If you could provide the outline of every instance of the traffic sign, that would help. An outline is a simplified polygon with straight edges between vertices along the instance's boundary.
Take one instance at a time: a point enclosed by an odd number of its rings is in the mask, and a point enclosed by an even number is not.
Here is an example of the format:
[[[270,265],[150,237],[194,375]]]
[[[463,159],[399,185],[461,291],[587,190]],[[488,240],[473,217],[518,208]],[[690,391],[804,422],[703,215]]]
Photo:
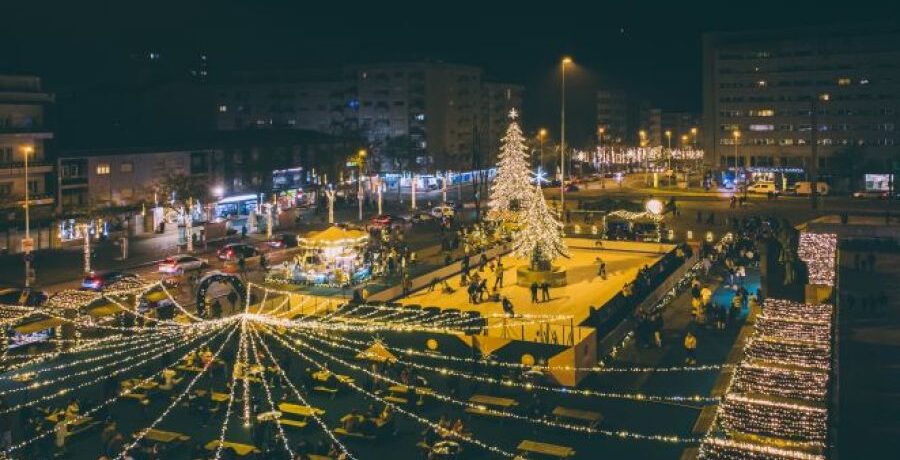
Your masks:
[[[33,251],[34,247],[34,239],[32,238],[23,238],[21,241],[22,252],[27,253],[29,253]]]

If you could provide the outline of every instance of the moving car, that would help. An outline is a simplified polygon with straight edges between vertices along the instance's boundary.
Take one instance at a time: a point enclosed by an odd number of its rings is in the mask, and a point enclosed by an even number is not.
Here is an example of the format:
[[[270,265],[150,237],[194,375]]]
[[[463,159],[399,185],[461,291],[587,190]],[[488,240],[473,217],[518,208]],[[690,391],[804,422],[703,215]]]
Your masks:
[[[889,195],[887,191],[870,190],[872,191],[858,191],[853,193],[853,198],[870,199],[887,199]]]
[[[92,272],[82,280],[81,290],[88,290],[100,292],[115,282],[126,280],[135,280],[139,277],[133,273],[118,271],[109,271],[100,273]]]
[[[415,224],[427,222],[435,220],[435,218],[432,214],[424,212],[416,212],[410,217],[410,221]]]
[[[245,258],[257,256],[260,254],[258,250],[251,245],[243,243],[232,243],[223,247],[217,251],[217,257],[221,260],[226,261],[239,259],[242,255]]]
[[[794,185],[797,195],[810,195],[812,191],[812,182],[798,182]],[[828,184],[824,182],[817,182],[817,193],[820,195],[828,195],[830,191],[830,188]]]
[[[50,296],[46,292],[37,290],[30,288],[2,288],[0,291],[0,304],[9,305],[39,306],[44,304]]]
[[[779,192],[774,183],[772,182],[757,182],[747,187],[747,192],[757,194],[767,194],[772,193],[774,194]]]
[[[370,222],[372,227],[380,229],[383,228],[395,228],[406,225],[406,220],[401,217],[392,215],[378,215],[380,216],[373,217]]]
[[[187,271],[198,270],[208,267],[208,261],[200,258],[188,255],[175,255],[166,258],[158,264],[158,272],[170,274],[178,273],[182,273]]]
[[[284,233],[274,237],[266,243],[272,248],[281,249],[298,246],[298,238],[296,234],[290,233]]]
[[[431,215],[437,218],[446,217],[452,217],[455,215],[455,211],[453,207],[445,205],[442,205],[431,208]]]

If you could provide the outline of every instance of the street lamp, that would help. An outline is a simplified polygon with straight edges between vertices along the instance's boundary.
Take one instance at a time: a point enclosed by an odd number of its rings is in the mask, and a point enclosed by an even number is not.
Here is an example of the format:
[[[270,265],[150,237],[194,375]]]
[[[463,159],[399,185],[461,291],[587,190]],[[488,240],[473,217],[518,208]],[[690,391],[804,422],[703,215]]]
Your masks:
[[[670,130],[665,130],[665,135],[667,138],[668,151],[667,156],[667,169],[671,169],[671,145],[672,131]]]
[[[538,133],[539,142],[540,146],[539,153],[539,162],[537,170],[538,175],[540,181],[540,173],[543,166],[544,141],[547,135],[547,129],[541,128]]]
[[[810,116],[811,120],[811,162],[809,170],[809,176],[811,188],[810,193],[810,200],[812,209],[817,209],[818,205],[818,123],[817,119],[818,113],[818,102],[828,102],[830,99],[830,93],[823,93],[817,95],[811,99]]]
[[[597,153],[598,157],[596,162],[595,163],[600,161],[602,157],[601,155],[602,153],[602,144],[603,136],[605,132],[605,127],[600,126],[602,127],[598,127],[597,134],[598,132],[598,149]],[[595,164],[595,168],[596,166],[599,172],[599,165]]]
[[[31,271],[30,254],[33,243],[30,236],[30,197],[29,169],[28,158],[34,151],[33,145],[25,145],[21,147],[24,160],[24,177],[25,181],[24,204],[24,208],[26,232],[25,239],[26,243],[22,245],[26,253],[24,258],[25,268],[25,279],[24,283],[25,287],[29,287],[31,279]]]
[[[734,181],[735,191],[737,191],[738,164],[738,146],[741,135],[741,133],[738,129],[734,129],[732,133],[733,138],[734,150]]]
[[[561,63],[561,125],[560,160],[560,214],[561,220],[564,216],[564,212],[565,202],[564,198],[565,192],[565,104],[566,100],[565,93],[565,85],[566,65],[572,63],[572,59],[567,56],[562,58]]]
[[[362,185],[362,181],[364,170],[365,163],[365,159],[367,155],[367,151],[364,149],[360,149],[358,152],[358,158],[357,162],[358,166],[358,172],[357,177],[358,181],[358,220],[363,221],[363,203],[364,193]]]

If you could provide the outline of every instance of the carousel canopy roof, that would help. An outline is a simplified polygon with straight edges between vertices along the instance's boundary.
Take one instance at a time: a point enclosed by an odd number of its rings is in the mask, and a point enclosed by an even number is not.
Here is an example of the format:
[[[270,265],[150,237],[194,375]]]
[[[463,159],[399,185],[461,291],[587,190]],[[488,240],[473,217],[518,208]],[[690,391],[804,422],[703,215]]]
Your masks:
[[[368,234],[361,230],[355,230],[340,228],[342,227],[333,226],[328,229],[310,234],[308,237],[299,239],[300,245],[332,245],[355,244],[364,241],[368,238]]]

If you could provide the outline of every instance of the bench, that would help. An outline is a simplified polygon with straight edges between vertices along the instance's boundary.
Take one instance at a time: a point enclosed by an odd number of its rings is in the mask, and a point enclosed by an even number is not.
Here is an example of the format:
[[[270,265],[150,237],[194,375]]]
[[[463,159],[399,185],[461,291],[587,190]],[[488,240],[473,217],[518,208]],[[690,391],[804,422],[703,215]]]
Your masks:
[[[225,448],[231,448],[239,456],[245,456],[254,453],[260,453],[260,450],[254,446],[250,445],[225,441],[221,445]],[[214,440],[206,444],[204,448],[209,451],[215,451],[220,445],[220,440]]]
[[[383,398],[386,401],[396,404],[401,405],[405,405],[409,403],[408,399],[391,395]]]
[[[281,418],[277,419],[279,424],[282,426],[288,426],[302,429],[308,426],[308,422],[304,420],[297,420],[291,419]]]
[[[319,385],[320,386],[314,386],[312,390],[316,391],[329,394],[333,396],[337,394],[338,393],[338,389]]]
[[[371,440],[376,440],[376,436],[368,435],[358,432],[349,432],[343,428],[340,427],[333,430],[333,433],[337,435],[362,439]]]
[[[586,423],[588,427],[595,428],[603,420],[603,416],[600,413],[586,410],[569,408],[561,406],[557,406],[551,413],[558,419],[568,419]]]
[[[149,429],[144,435],[144,439],[164,443],[171,443],[177,441],[181,442],[191,440],[190,436],[185,435],[181,433],[154,429]],[[134,437],[138,437],[136,433]]]
[[[280,402],[278,408],[281,412],[289,414],[305,416],[318,415],[324,415],[325,411],[321,409],[309,406],[302,405],[285,402]]]
[[[66,433],[67,438],[81,434],[91,430],[98,427],[102,424],[100,421],[90,421],[77,425],[71,425],[75,428],[70,430]]]
[[[572,447],[527,440],[523,440],[517,447],[518,451],[531,453],[558,458],[567,458],[575,456],[575,451]]]

